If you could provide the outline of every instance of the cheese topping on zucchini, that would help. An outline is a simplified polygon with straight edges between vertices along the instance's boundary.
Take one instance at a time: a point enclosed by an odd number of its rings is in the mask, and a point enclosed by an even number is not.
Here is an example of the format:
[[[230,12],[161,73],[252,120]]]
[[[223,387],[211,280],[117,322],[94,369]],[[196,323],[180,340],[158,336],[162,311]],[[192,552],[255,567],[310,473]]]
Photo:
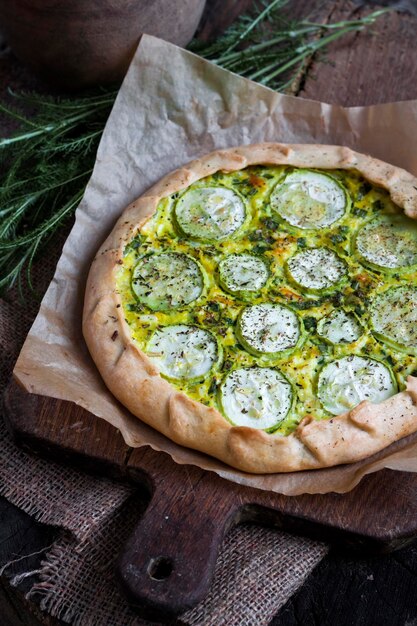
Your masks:
[[[393,215],[375,219],[365,225],[359,232],[356,239],[356,248],[364,263],[372,268],[384,270],[396,270],[417,266],[417,222],[403,215]]]
[[[353,314],[340,309],[341,310],[335,310],[330,314],[320,320],[317,326],[317,331],[318,335],[330,343],[335,345],[345,343],[351,343],[358,340],[362,333],[361,326]]]
[[[293,399],[293,393],[291,385],[278,369],[255,367],[247,369],[242,368],[232,371],[225,379],[222,385],[220,393],[221,404],[225,415],[235,426],[248,426],[254,428],[268,430],[275,430],[288,413],[291,407]]]
[[[151,338],[147,347],[147,354],[157,366],[164,376],[174,379],[199,379],[207,374],[215,364],[218,359],[218,348],[216,340],[211,333],[203,329],[185,325],[166,326],[156,331]]]
[[[353,408],[365,400],[376,403],[381,402],[396,393],[397,389],[391,372],[387,366],[373,359],[352,355],[328,363],[322,370],[319,376],[318,389],[319,396],[325,408],[334,415],[339,415]]]
[[[220,187],[195,188],[185,192],[176,203],[175,214],[178,225],[183,234],[193,239],[212,241],[222,240],[231,235],[242,226],[246,218],[246,212],[244,203],[241,197],[231,189]]]
[[[183,307],[200,297],[204,287],[204,278],[198,263],[186,255],[173,252],[166,252],[161,254],[151,254],[141,257],[133,271],[132,280],[132,289],[139,301],[155,311]]]
[[[278,166],[253,166],[234,172],[218,172],[194,183],[186,190],[162,199],[154,215],[136,232],[125,248],[122,265],[117,265],[117,288],[132,339],[176,389],[221,412],[230,423],[264,429],[277,435],[290,434],[307,414],[321,420],[346,411],[364,398],[377,402],[404,387],[408,375],[417,375],[417,272],[414,243],[415,223],[407,219],[383,189],[375,187],[354,171],[307,171]],[[109,316],[109,342],[112,336],[113,318]]]
[[[242,254],[233,254],[229,255],[219,263],[219,279],[221,287],[227,292],[238,295],[245,295],[249,296],[258,293],[265,285],[269,275],[269,271],[266,262],[260,258],[250,254],[240,253]]]
[[[320,248],[314,248],[305,250],[298,253],[288,260],[287,265],[287,269],[290,276],[297,285],[301,288],[312,292],[324,290],[334,287],[346,276],[347,270],[345,263],[336,253],[329,249],[324,247]]]
[[[238,336],[245,348],[250,352],[257,355],[270,355],[279,353],[295,347],[300,339],[300,324],[296,314],[288,308],[279,304],[264,303],[245,308],[238,319]]]
[[[278,184],[271,194],[271,204],[274,210],[287,222],[291,225],[301,229],[319,229],[327,227],[343,217],[348,207],[348,197],[343,187],[329,175],[307,170],[298,170],[287,175],[282,183]]]
[[[386,343],[390,344],[395,348],[413,354],[417,354],[417,286],[401,286],[396,288],[392,288],[378,295],[373,302],[371,309],[370,318],[371,326],[376,336]]]

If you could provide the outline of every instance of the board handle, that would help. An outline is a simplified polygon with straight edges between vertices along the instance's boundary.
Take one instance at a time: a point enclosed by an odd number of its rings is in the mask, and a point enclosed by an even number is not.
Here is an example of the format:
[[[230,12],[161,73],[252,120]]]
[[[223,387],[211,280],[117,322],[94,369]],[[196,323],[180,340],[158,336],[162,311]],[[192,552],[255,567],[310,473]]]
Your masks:
[[[173,618],[193,607],[203,599],[207,593],[212,579],[219,550],[225,533],[239,517],[240,500],[232,495],[223,481],[194,468],[179,466],[181,477],[176,473],[165,474],[159,470],[151,502],[126,544],[119,559],[117,570],[123,589],[131,606],[145,618],[163,621]]]

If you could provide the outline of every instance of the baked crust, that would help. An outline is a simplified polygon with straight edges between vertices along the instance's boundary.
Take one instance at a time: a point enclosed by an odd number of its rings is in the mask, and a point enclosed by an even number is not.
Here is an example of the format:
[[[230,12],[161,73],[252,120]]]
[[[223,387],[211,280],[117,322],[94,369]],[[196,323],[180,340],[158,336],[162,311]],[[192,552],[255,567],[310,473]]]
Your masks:
[[[184,189],[196,181],[220,170],[228,172],[242,169],[250,165],[292,165],[297,167],[356,170],[371,182],[388,190],[393,200],[409,217],[417,219],[417,179],[404,170],[345,147],[324,145],[263,143],[216,151],[190,163],[166,176],[139,198],[127,207],[93,261],[87,282],[83,318],[83,333],[90,352],[105,383],[119,401],[136,416],[179,444],[207,453],[238,469],[253,473],[288,472],[326,467],[361,460],[417,430],[417,378],[409,376],[405,390],[379,404],[363,402],[349,412],[329,419],[317,421],[311,416],[305,417],[294,432],[287,436],[275,436],[254,428],[233,426],[216,410],[191,399],[160,376],[157,368],[132,340],[130,328],[124,318],[120,295],[116,291],[116,275],[123,258],[123,250],[146,220],[155,212],[162,198]]]

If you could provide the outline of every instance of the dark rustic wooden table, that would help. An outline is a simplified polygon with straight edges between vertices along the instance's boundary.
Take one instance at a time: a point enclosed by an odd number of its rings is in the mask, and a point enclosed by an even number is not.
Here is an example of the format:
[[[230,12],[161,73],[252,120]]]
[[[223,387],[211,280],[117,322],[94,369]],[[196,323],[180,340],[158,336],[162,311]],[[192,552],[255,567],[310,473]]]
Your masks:
[[[335,546],[302,587],[281,610],[272,622],[274,626],[310,625],[325,626],[341,625],[364,626],[417,626],[417,544],[412,545],[387,556],[371,556],[343,553]],[[293,86],[293,93],[298,96],[347,106],[364,105],[398,100],[417,99],[417,1],[384,2],[380,4],[400,5],[401,12],[393,12],[383,17],[371,30],[350,36],[332,45],[324,57],[311,59]],[[0,562],[31,554],[24,563],[25,569],[36,568],[43,550],[53,539],[56,530],[37,523],[4,500],[0,498]],[[7,579],[3,578],[0,584],[0,626],[35,625],[54,626],[62,623],[41,613],[35,604],[25,601],[24,593],[31,581],[25,581],[16,589],[9,586]],[[343,0],[290,0],[288,10],[294,15],[308,15],[316,21],[335,21],[364,14],[374,7],[371,2],[347,2]],[[209,0],[200,31],[200,37],[209,38],[218,33],[239,14],[251,6],[253,0]],[[4,97],[7,85],[17,89],[37,88],[48,91],[48,87],[39,83],[29,70],[23,67],[0,41],[0,98]],[[4,119],[0,124],[0,136],[11,130]]]

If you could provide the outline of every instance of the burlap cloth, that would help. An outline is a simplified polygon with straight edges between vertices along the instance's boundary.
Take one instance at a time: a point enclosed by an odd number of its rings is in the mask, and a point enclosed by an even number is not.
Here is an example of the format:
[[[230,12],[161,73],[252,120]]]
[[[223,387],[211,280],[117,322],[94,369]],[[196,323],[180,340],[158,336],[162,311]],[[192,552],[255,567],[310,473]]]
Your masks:
[[[115,583],[113,572],[115,559],[145,506],[134,487],[113,482],[105,478],[97,478],[25,453],[17,448],[0,419],[1,458],[0,463],[0,493],[39,521],[61,528],[58,538],[45,554],[41,567],[34,572],[23,571],[11,581],[16,585],[24,578],[32,575],[34,581],[28,595],[46,611],[67,623],[82,626],[126,626],[147,624],[131,611]],[[222,547],[210,592],[204,601],[181,617],[175,624],[206,626],[261,626],[269,623],[280,608],[299,587],[328,550],[326,545],[279,531],[250,525],[239,525],[229,532]],[[1,352],[0,383],[4,389],[25,336],[37,312],[37,302],[28,296],[23,305],[12,293],[6,299],[0,300],[0,348]],[[57,242],[35,269],[35,282],[41,294],[51,278],[60,247]],[[0,564],[3,574],[7,575],[8,564]]]

